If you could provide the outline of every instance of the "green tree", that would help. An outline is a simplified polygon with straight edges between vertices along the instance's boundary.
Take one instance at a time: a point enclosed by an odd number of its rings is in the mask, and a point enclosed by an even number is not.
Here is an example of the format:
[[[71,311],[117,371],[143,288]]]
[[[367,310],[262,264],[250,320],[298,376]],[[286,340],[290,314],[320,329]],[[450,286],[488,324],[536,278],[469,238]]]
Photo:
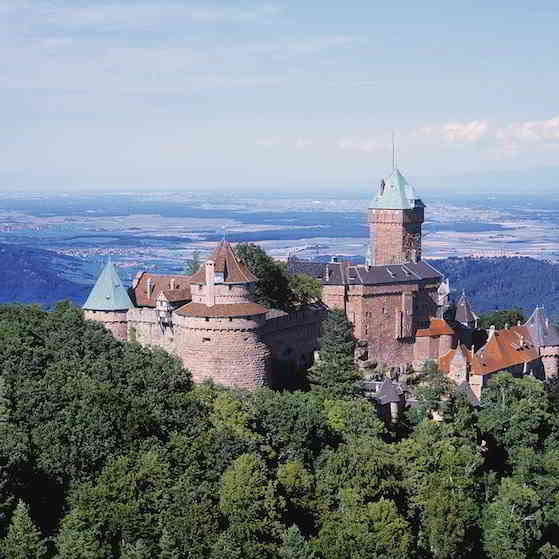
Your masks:
[[[502,372],[495,376],[484,390],[482,396],[484,404],[479,417],[479,426],[485,438],[498,450],[504,451],[509,457],[509,463],[514,461],[514,452],[521,447],[530,447],[541,450],[550,427],[549,401],[543,384],[532,377],[514,378],[511,374]]]
[[[521,309],[515,308],[508,310],[500,310],[493,313],[480,315],[478,321],[478,328],[489,329],[492,325],[497,329],[503,329],[507,326],[514,326],[519,322],[524,323],[526,319]]]
[[[187,275],[192,275],[196,273],[200,269],[201,263],[200,253],[198,250],[194,250],[192,254],[192,258],[187,261],[182,272]]]
[[[267,467],[263,460],[254,454],[245,454],[236,459],[231,466],[223,475],[219,506],[228,523],[227,538],[242,550],[244,557],[250,558],[275,556],[281,532],[280,520],[285,504],[278,491],[278,485],[276,481],[271,480]]]
[[[249,269],[258,279],[255,296],[257,302],[267,307],[281,309],[287,311],[292,310],[297,302],[296,298],[290,286],[290,281],[285,264],[274,260],[260,247],[251,243],[242,243],[235,246],[235,252],[237,256]]]
[[[354,364],[354,353],[356,341],[353,335],[352,325],[347,319],[342,311],[334,310],[328,312],[327,318],[322,322],[320,342],[320,360],[311,367],[308,374],[312,389],[321,391],[331,397],[335,398],[352,396],[360,392],[357,383],[361,378]]]
[[[328,514],[323,523],[318,536],[318,548],[325,559],[398,559],[410,556],[412,536],[409,524],[398,512],[394,502],[382,498],[376,502],[364,504],[350,492],[344,497],[344,505],[343,509]]]
[[[39,559],[46,556],[47,549],[40,532],[36,527],[30,517],[27,505],[20,500],[17,505],[13,514],[7,535],[1,543],[0,549],[6,559]]]
[[[282,543],[278,551],[278,555],[279,559],[315,559],[316,555],[311,546],[305,539],[296,525],[292,525],[284,534],[282,537]]]
[[[297,305],[305,305],[314,302],[319,301],[321,297],[321,288],[320,281],[312,277],[305,274],[295,274],[290,276],[288,284],[294,300]]]
[[[540,498],[534,489],[518,483],[513,479],[505,478],[502,482],[496,499],[486,507],[483,522],[484,532],[483,536],[484,548],[490,559],[523,559],[527,557],[533,557],[540,546],[540,539],[542,535],[543,517]]]

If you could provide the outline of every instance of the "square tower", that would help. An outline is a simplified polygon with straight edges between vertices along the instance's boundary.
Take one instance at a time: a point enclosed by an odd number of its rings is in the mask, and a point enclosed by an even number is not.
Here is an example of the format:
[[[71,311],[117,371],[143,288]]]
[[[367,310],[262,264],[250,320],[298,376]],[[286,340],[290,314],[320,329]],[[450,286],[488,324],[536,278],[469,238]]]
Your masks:
[[[395,264],[417,263],[421,261],[422,227],[424,220],[424,205],[417,195],[414,188],[408,183],[396,167],[390,176],[381,181],[379,191],[369,206],[368,218],[370,237],[370,265],[377,266]]]

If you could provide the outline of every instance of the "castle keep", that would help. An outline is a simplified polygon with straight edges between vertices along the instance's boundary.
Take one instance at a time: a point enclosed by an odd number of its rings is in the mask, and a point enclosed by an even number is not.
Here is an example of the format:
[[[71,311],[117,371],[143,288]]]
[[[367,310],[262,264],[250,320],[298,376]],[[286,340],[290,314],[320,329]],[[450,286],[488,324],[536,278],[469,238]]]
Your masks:
[[[433,361],[460,384],[465,384],[473,397],[480,399],[482,387],[492,375],[501,370],[508,370],[515,374],[533,374],[542,378],[557,377],[559,362],[559,334],[544,316],[543,309],[537,309],[527,323],[499,331],[491,330],[487,333],[477,330],[477,318],[464,293],[457,303],[455,317],[449,318],[449,285],[440,272],[422,259],[422,229],[425,205],[398,169],[394,168],[390,176],[383,180],[368,209],[369,247],[365,265],[355,265],[350,262],[319,263],[290,258],[288,264],[289,273],[305,273],[321,280],[323,301],[329,308],[342,310],[354,327],[354,333],[359,343],[357,359],[364,364],[376,365],[382,370],[392,369],[400,372],[421,370],[427,361]],[[480,334],[485,335],[485,342],[475,344]]]
[[[136,341],[144,345],[161,347],[178,356],[191,372],[195,382],[211,379],[220,384],[251,389],[267,385],[282,385],[290,373],[306,369],[312,364],[314,352],[317,348],[320,325],[324,312],[322,305],[310,305],[291,313],[266,308],[253,301],[253,292],[257,279],[237,258],[230,244],[223,240],[210,259],[193,275],[159,275],[143,272],[138,274],[129,292],[124,288],[112,263],[108,262],[84,306],[86,318],[102,322],[117,339]]]

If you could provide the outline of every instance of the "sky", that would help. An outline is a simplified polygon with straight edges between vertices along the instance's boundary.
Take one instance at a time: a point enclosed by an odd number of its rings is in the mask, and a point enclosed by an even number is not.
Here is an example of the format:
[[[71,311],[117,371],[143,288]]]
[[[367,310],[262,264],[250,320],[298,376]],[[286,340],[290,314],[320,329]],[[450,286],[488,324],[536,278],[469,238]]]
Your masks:
[[[378,183],[392,168],[391,134],[395,130],[399,168],[420,187],[446,189],[490,188],[534,191],[559,188],[559,3],[555,1],[422,1],[331,0],[257,1],[157,0],[81,1],[0,0],[0,191],[35,190],[219,190],[252,189],[293,192],[306,190],[357,191]]]

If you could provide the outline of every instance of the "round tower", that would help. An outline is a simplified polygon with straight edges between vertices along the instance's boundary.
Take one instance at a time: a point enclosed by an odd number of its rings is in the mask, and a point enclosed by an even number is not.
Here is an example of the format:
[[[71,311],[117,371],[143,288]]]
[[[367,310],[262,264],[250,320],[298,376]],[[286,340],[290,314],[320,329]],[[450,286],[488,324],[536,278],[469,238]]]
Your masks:
[[[263,337],[268,309],[254,302],[251,296],[257,279],[236,257],[230,244],[223,240],[212,256],[198,272],[193,275],[190,282],[192,301],[176,311],[181,332],[178,353],[191,373],[195,382],[211,379],[222,385],[251,389],[270,384],[271,366],[271,352]]]
[[[110,259],[109,259],[83,306],[85,318],[102,323],[113,335],[116,339],[123,340],[128,340],[128,311],[133,305],[124,286],[123,286],[117,271]]]

